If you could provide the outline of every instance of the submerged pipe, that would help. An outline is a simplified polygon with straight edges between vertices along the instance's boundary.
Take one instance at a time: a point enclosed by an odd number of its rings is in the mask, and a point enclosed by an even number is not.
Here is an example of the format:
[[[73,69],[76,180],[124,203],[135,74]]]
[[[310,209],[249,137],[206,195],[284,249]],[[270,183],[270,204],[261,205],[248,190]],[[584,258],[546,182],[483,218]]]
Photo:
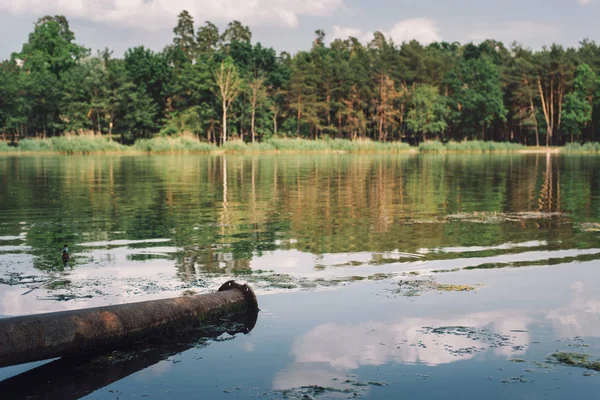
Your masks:
[[[249,286],[228,281],[216,293],[111,306],[10,318],[0,319],[0,368],[8,366],[53,358],[93,353],[114,348],[161,334],[178,333],[199,326],[201,322],[225,315],[259,310],[255,294]]]

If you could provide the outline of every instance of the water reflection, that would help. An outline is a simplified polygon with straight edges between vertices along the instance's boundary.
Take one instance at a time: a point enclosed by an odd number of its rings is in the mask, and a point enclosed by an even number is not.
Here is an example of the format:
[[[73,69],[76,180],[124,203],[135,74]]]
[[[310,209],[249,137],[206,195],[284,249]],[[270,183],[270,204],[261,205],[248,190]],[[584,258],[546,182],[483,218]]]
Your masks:
[[[284,371],[278,374],[273,383],[274,389],[282,390],[318,384],[327,387],[336,380],[343,383],[348,374],[364,366],[380,366],[390,363],[412,364],[421,363],[431,367],[471,359],[492,349],[494,354],[509,358],[525,353],[530,341],[527,327],[532,320],[528,315],[515,315],[514,309],[490,313],[479,313],[444,319],[426,318],[409,318],[394,322],[369,321],[355,325],[325,324],[318,326],[295,341],[290,352],[295,362]]]
[[[307,287],[300,279],[333,280],[404,272],[533,265],[600,259],[600,244],[596,232],[581,229],[581,224],[600,222],[600,188],[596,183],[600,169],[600,159],[593,157],[571,157],[544,155],[339,155],[317,156],[295,155],[235,157],[209,156],[100,157],[0,157],[0,170],[11,190],[0,199],[0,279],[16,273],[42,280],[56,276],[69,280],[72,284],[58,293],[69,299],[86,302],[87,295],[105,302],[138,300],[137,297],[179,294],[183,290],[207,291],[235,274],[267,289],[276,278],[265,273],[289,275],[284,286],[289,289]],[[70,244],[72,255],[71,268],[63,269],[58,250],[66,242]],[[0,297],[13,296],[15,287],[0,286]],[[51,298],[54,293],[33,292],[36,297]],[[3,308],[0,313],[13,315],[21,310]],[[20,289],[29,288],[27,280],[21,280]]]
[[[363,322],[339,322],[352,314],[337,316],[336,321],[318,324],[296,338],[290,348],[291,364],[276,374],[272,384],[275,390],[287,390],[315,385],[341,390],[354,389],[347,381],[356,374],[364,380],[368,370],[388,371],[387,377],[393,376],[389,371],[399,371],[394,365],[405,365],[404,371],[421,366],[434,369],[416,369],[439,375],[439,368],[447,364],[474,361],[482,367],[465,366],[473,375],[490,374],[488,365],[501,362],[502,367],[524,363],[512,373],[530,373],[545,362],[549,353],[559,351],[591,353],[593,360],[600,356],[600,349],[597,345],[600,331],[600,301],[595,285],[598,273],[595,263],[585,263],[573,270],[567,265],[561,265],[539,285],[534,279],[537,275],[533,270],[513,272],[499,271],[492,276],[481,275],[477,278],[487,286],[494,287],[471,296],[444,294],[438,300],[431,295],[414,303],[399,303],[372,306],[367,313],[358,310]],[[488,372],[478,372],[477,368],[488,368]],[[469,275],[460,273],[463,280]],[[579,371],[567,371],[574,375]],[[462,312],[463,308],[473,312]],[[384,312],[376,312],[383,307]]]

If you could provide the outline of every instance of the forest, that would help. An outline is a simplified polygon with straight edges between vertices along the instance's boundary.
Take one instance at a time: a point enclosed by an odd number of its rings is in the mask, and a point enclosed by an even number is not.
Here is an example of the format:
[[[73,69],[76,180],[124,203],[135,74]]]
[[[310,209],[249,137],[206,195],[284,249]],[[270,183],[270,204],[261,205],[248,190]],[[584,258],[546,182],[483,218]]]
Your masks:
[[[367,45],[355,38],[327,40],[324,30],[317,30],[310,46],[294,54],[276,51],[253,41],[250,29],[238,21],[232,21],[222,33],[211,21],[199,26],[188,12],[182,11],[174,28],[172,42],[158,53],[143,46],[128,49],[121,58],[108,49],[94,53],[78,42],[65,16],[46,16],[38,20],[21,50],[0,63],[0,137],[14,143],[25,138],[46,138],[68,135],[104,135],[125,144],[157,136],[184,136],[219,145],[230,139],[259,142],[275,138],[332,139],[368,139],[374,141],[417,144],[433,140],[448,141],[478,140],[510,142],[533,146],[557,146],[567,143],[600,141],[600,46],[591,40],[583,40],[576,49],[555,44],[535,51],[515,42],[508,46],[490,39],[478,44],[434,43],[425,46],[416,41],[395,44],[378,31]]]

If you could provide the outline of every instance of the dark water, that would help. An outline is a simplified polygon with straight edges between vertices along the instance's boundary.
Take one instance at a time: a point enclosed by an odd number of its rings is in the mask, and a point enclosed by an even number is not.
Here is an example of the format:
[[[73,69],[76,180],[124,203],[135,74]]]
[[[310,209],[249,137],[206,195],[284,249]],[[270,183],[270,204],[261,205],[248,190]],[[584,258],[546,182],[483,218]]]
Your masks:
[[[600,357],[600,158],[543,155],[374,155],[293,155],[246,157],[164,156],[138,157],[0,157],[0,315],[11,316],[214,291],[225,280],[247,281],[257,290],[261,311],[252,332],[220,325],[155,348],[70,364],[63,361],[31,369],[44,363],[0,369],[0,393],[19,398],[45,391],[61,398],[153,398],[251,398],[449,398],[536,398],[597,397],[600,379],[596,370],[553,363],[549,356],[558,351],[589,354],[592,362]],[[60,249],[67,242],[73,257],[68,269],[61,266]]]

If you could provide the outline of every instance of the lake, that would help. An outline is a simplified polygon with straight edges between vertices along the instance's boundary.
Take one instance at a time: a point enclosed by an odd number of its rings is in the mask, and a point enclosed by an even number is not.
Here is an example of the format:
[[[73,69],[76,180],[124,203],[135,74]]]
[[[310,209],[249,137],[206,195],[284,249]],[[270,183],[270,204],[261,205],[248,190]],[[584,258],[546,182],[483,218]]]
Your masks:
[[[221,321],[196,334],[144,349],[114,352],[75,366],[64,360],[28,364],[0,369],[0,392],[5,399],[49,394],[47,398],[125,399],[135,397],[164,398],[361,398],[468,399],[595,398],[600,389],[600,308],[600,157],[535,154],[491,155],[456,154],[410,155],[283,154],[247,156],[40,156],[0,157],[0,316],[6,317],[211,292],[230,279],[249,283],[257,293],[261,310],[256,321]],[[66,242],[73,257],[68,268],[62,266],[60,251]]]

